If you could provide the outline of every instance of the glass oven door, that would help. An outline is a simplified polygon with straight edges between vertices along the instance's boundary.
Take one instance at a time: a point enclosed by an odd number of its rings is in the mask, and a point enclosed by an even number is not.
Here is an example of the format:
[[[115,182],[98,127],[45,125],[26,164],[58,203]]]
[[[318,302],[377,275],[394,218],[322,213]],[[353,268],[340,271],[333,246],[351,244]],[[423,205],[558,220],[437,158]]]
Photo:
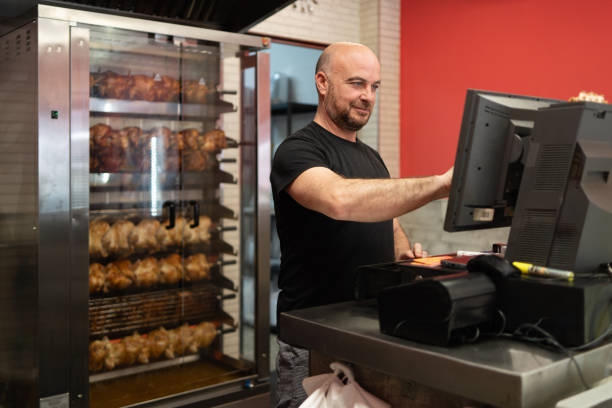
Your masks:
[[[227,384],[247,381],[255,376],[254,347],[255,330],[241,330],[250,324],[243,311],[253,310],[255,305],[240,304],[242,265],[255,265],[255,252],[250,248],[240,248],[250,239],[242,233],[252,233],[256,228],[241,225],[242,208],[240,171],[241,97],[255,97],[240,93],[241,75],[237,46],[179,37],[87,25],[90,31],[89,148],[89,398],[91,407],[122,406]]]

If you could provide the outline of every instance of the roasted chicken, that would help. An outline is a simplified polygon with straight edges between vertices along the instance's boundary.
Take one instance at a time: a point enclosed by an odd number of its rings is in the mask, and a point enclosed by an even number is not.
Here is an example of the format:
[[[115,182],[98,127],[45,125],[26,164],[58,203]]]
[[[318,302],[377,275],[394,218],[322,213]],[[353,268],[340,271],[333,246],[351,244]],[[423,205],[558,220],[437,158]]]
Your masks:
[[[123,338],[122,341],[124,345],[125,351],[125,356],[123,364],[127,365],[131,365],[137,362],[144,364],[149,362],[150,353],[148,345],[146,339],[141,336],[136,332],[134,332],[133,335]]]
[[[144,219],[137,224],[130,232],[129,237],[129,242],[134,250],[140,252],[148,251],[149,252],[155,252],[159,250],[160,246],[156,237],[156,233],[160,226],[160,222],[155,219],[152,218],[148,219]]]
[[[159,261],[159,282],[163,284],[175,284],[181,280],[183,272],[182,259],[178,254],[172,254],[164,258]]]
[[[91,294],[101,292],[107,292],[108,290],[106,286],[106,274],[104,266],[98,263],[93,263],[89,265],[89,293]]]
[[[214,340],[217,334],[217,329],[214,323],[208,322],[202,322],[195,327],[194,332],[194,337],[199,347],[205,348],[210,346]]]
[[[106,357],[104,361],[105,368],[108,370],[111,370],[119,366],[124,364],[126,351],[124,343],[120,341],[110,342],[106,336],[103,340],[105,343],[106,352]]]
[[[103,369],[107,353],[107,349],[106,342],[102,340],[96,340],[91,342],[89,346],[89,370],[93,372],[99,371]],[[108,339],[105,340],[108,341]]]
[[[111,71],[107,71],[96,79],[96,86],[98,94],[102,98],[125,99],[128,94],[128,90],[131,81],[129,76],[121,75]]]
[[[152,257],[149,257],[142,260],[139,260],[134,263],[134,274],[136,279],[136,283],[138,287],[151,287],[159,282],[159,272],[158,263],[156,259]]]
[[[196,228],[198,232],[198,236],[200,243],[209,243],[211,236],[210,232],[212,224],[212,220],[207,216],[199,216],[199,224],[197,228]]]
[[[178,101],[180,92],[180,82],[172,77],[166,75],[162,75],[159,79],[155,81],[153,88],[154,100],[157,101],[170,102],[174,102]]]
[[[184,80],[183,83],[183,91],[184,101],[188,103],[206,103],[206,97],[208,92],[208,88],[201,79],[200,81],[194,80]]]
[[[182,160],[184,164],[184,169],[188,171],[203,171],[206,167],[207,163],[206,156],[202,152],[195,150],[189,151],[184,151]]]
[[[121,260],[119,261],[111,262],[106,267],[106,276],[108,288],[111,290],[123,290],[133,285],[136,281],[136,277],[132,269],[132,263],[128,260]]]
[[[154,78],[149,76],[143,75],[134,75],[130,77],[130,85],[128,91],[128,99],[133,100],[138,100],[155,101],[155,94],[154,89],[155,82]]]
[[[137,363],[146,364],[153,360],[163,357],[170,359],[184,355],[197,352],[199,348],[207,348],[212,344],[218,333],[215,323],[206,321],[191,327],[186,323],[177,328],[168,330],[161,326],[145,335],[141,335],[137,332],[122,338],[111,340],[106,337],[100,340],[94,340],[89,345],[89,368],[92,373],[103,369],[110,370],[123,366],[129,366]]]
[[[89,252],[90,256],[95,257],[107,257],[108,253],[103,244],[102,243],[102,239],[104,235],[108,232],[110,228],[110,224],[104,221],[100,220],[94,220],[89,222]]]
[[[183,325],[176,329],[175,330],[177,334],[178,338],[177,342],[175,346],[175,351],[178,355],[182,355],[186,353],[193,353],[197,352],[198,348],[198,343],[195,337],[194,332],[194,328],[187,324],[183,324]]]
[[[172,359],[179,356],[181,355],[177,351],[178,347],[179,347],[178,343],[179,339],[177,332],[174,330],[167,330],[168,338],[168,345],[165,350],[164,354],[168,359]]]
[[[170,341],[168,332],[162,327],[151,332],[147,336],[147,344],[150,352],[150,356],[154,359],[158,358],[164,354],[169,345],[169,341]]]
[[[203,134],[196,129],[190,128],[177,132],[173,132],[165,127],[159,127],[146,131],[132,126],[117,130],[105,124],[100,123],[90,127],[90,168],[92,172],[115,172],[129,170],[149,171],[152,159],[151,140],[155,139],[157,144],[156,153],[157,161],[164,170],[175,172],[183,168],[189,171],[202,171],[216,164],[214,154],[220,150],[227,147],[227,140],[223,131],[219,129],[211,130]]]
[[[185,279],[188,281],[197,281],[210,278],[209,272],[210,268],[210,264],[208,263],[205,254],[196,254],[188,257],[185,262]]]
[[[203,150],[207,152],[212,152],[220,150],[227,147],[227,141],[226,137],[225,132],[219,129],[214,129],[205,133],[203,137]]]
[[[132,222],[125,220],[119,220],[112,224],[112,225],[102,238],[102,244],[107,253],[111,255],[125,255],[131,253],[131,248],[129,238],[131,232],[134,228],[134,224]]]

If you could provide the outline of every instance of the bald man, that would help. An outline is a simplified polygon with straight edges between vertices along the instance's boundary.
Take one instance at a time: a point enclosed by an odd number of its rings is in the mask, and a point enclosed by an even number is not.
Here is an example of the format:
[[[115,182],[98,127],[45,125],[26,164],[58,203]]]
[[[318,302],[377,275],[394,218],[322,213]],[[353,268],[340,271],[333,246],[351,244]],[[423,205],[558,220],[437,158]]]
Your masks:
[[[376,94],[380,84],[380,65],[377,57],[368,47],[354,43],[335,43],[325,48],[316,65],[315,82],[318,95],[318,107],[314,120],[281,143],[273,160],[271,179],[281,254],[277,313],[352,299],[355,271],[358,266],[424,256],[420,244],[412,246],[396,218],[431,201],[448,195],[452,178],[452,168],[442,175],[419,178],[392,179],[379,154],[358,139],[357,132],[368,122],[376,101]],[[279,353],[277,359],[277,391],[279,408],[298,407],[305,398],[300,382],[308,373],[308,354],[306,350],[279,341]]]

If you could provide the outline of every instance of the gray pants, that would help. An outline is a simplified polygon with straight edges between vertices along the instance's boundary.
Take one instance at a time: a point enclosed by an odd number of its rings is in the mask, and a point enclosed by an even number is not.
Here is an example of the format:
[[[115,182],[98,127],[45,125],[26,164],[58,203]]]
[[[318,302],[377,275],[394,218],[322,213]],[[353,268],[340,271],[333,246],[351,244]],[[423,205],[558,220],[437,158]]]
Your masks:
[[[309,372],[309,351],[286,343],[280,340],[277,340],[279,347],[276,363],[277,380],[276,389],[276,399],[277,403],[276,408],[296,408],[300,406],[307,397],[302,385],[302,380],[308,376]]]

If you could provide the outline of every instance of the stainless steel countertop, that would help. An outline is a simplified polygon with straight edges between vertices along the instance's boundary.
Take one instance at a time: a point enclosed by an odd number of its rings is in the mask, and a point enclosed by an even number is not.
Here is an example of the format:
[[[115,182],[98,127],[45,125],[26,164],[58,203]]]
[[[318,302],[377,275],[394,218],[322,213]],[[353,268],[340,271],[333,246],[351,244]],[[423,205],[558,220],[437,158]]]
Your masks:
[[[412,342],[380,333],[375,301],[361,302],[347,302],[283,313],[280,317],[281,337],[283,341],[319,352],[323,354],[447,392],[500,407],[553,407],[558,400],[584,390],[575,366],[565,354],[552,352],[535,346],[507,339],[484,339],[471,344],[446,348]],[[574,356],[588,384],[592,384],[609,375],[612,368],[612,342]]]

